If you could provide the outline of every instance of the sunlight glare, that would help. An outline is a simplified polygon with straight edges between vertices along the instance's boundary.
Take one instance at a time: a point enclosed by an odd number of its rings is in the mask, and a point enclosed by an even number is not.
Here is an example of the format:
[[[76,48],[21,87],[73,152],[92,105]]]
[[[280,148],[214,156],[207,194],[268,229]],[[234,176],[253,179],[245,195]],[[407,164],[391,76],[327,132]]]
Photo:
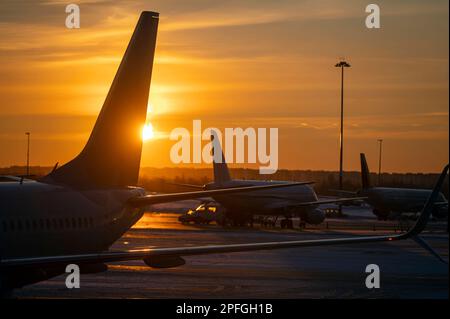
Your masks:
[[[152,139],[154,137],[154,133],[152,124],[149,121],[148,123],[144,125],[142,133],[142,137],[143,141],[146,141]]]

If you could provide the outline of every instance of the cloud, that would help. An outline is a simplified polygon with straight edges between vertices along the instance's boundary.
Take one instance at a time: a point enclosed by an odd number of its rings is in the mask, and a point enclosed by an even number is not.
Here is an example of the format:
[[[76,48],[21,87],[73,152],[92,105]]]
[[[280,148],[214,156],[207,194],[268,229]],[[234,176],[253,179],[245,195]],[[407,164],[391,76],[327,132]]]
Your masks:
[[[150,119],[161,132],[168,132],[173,126],[188,125],[192,118],[204,119],[208,125],[279,127],[292,136],[291,144],[300,133],[311,145],[325,142],[335,145],[338,130],[339,74],[333,66],[340,54],[349,57],[353,66],[346,77],[346,137],[360,143],[380,137],[416,143],[420,147],[448,141],[448,62],[448,1],[427,2],[412,0],[407,5],[399,1],[378,1],[382,11],[382,29],[375,32],[365,30],[364,23],[366,2],[361,1],[297,0],[231,0],[227,1],[181,0],[129,1],[79,0],[82,15],[81,30],[69,30],[64,27],[66,1],[57,0],[40,1],[0,1],[0,8],[0,97],[6,107],[0,111],[0,142],[16,134],[22,138],[24,129],[33,128],[35,137],[69,139],[84,141],[101,106],[135,24],[140,11],[150,9],[161,12],[160,25],[150,99],[155,106]],[[92,114],[91,120],[76,120],[41,118],[36,113]],[[31,113],[31,118],[4,116]],[[57,151],[53,147],[46,156],[56,156]],[[67,152],[76,150],[71,143],[67,143]],[[21,154],[20,146],[9,146]],[[415,154],[408,150],[410,158]],[[305,152],[314,152],[310,147]]]

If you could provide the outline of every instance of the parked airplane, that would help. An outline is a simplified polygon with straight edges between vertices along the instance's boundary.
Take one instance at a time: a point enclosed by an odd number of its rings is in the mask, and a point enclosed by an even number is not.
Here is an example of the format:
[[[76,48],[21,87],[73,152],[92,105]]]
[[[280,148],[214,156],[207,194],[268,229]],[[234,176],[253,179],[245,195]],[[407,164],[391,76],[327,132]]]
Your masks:
[[[160,268],[180,266],[186,263],[181,256],[297,247],[392,241],[413,238],[432,253],[437,254],[418,236],[425,227],[433,205],[448,170],[446,166],[414,227],[407,233],[391,236],[373,236],[332,239],[220,245],[144,249],[125,251],[106,251],[110,246],[142,216],[144,206],[158,203],[195,198],[289,186],[294,187],[302,183],[253,186],[169,194],[145,195],[144,189],[131,186],[136,184],[138,176],[142,143],[140,135],[141,127],[145,120],[159,14],[154,12],[143,12],[140,18],[87,144],[77,157],[40,180],[34,181],[26,179],[11,180],[0,183],[0,291],[4,294],[16,288],[64,273],[67,264],[78,264],[84,273],[106,271],[105,263],[128,260],[142,260],[150,267]]]
[[[291,217],[296,216],[300,218],[300,225],[304,222],[310,224],[319,224],[323,222],[325,218],[325,212],[318,207],[322,204],[345,202],[364,199],[360,197],[324,199],[319,199],[314,190],[309,184],[313,182],[287,188],[269,189],[250,193],[218,194],[211,197],[227,210],[225,212],[217,222],[223,225],[230,223],[237,225],[245,225],[252,222],[255,215],[270,216],[282,216],[285,218],[281,222],[281,228],[293,228],[293,223]],[[213,155],[215,151],[221,154],[221,161],[217,161],[213,158],[214,181],[205,185],[177,184],[181,186],[206,190],[212,190],[225,189],[235,187],[243,187],[269,185],[284,183],[288,184],[290,182],[284,181],[247,180],[231,179],[229,170],[222,150],[215,131],[211,131],[211,140],[213,144]]]
[[[370,174],[365,155],[366,154],[362,153],[360,155],[361,167],[362,189],[355,193],[358,195],[366,197],[366,202],[373,207],[373,213],[380,219],[387,219],[391,213],[416,213],[420,211],[433,190],[425,189],[391,188],[392,187],[377,187],[371,186],[370,179]],[[437,218],[443,218],[448,216],[448,203],[445,196],[440,192],[432,211],[433,216]]]

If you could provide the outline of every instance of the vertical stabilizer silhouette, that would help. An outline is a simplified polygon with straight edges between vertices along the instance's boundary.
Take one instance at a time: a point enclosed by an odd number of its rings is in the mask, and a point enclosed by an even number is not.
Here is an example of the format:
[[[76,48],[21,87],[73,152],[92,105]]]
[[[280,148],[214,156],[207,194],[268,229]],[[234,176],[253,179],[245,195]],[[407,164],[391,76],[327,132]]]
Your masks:
[[[142,128],[145,123],[156,41],[159,14],[154,12],[142,12],[133,34],[114,79],[89,139],[81,153],[74,159],[42,179],[46,182],[62,184],[80,188],[94,188],[136,185],[138,178],[142,145]]]
[[[361,169],[362,187],[364,189],[370,188],[370,174],[367,163],[366,158],[364,153],[360,153]]]
[[[213,160],[214,178],[214,182],[219,185],[221,185],[227,182],[231,181],[231,179],[228,167],[222,150],[220,145],[220,141],[218,140],[216,132],[212,131],[211,132],[211,140],[213,143]],[[214,154],[218,154],[220,152],[221,156],[221,160],[220,162],[216,162]]]

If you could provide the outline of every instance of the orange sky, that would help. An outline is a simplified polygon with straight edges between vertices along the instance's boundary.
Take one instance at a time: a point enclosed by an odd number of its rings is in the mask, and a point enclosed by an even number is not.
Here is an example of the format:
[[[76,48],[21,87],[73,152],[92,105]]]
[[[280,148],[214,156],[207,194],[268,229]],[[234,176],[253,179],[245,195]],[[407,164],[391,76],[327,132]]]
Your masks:
[[[51,165],[68,161],[80,151],[87,139],[110,85],[140,12],[144,10],[158,11],[161,15],[150,100],[151,110],[149,117],[159,138],[144,144],[142,166],[170,166],[169,149],[174,144],[165,137],[175,127],[191,128],[193,119],[201,119],[205,127],[279,127],[279,168],[338,170],[339,70],[333,67],[340,57],[345,56],[353,66],[346,73],[345,170],[359,170],[359,152],[366,152],[372,171],[377,167],[377,138],[384,138],[383,171],[438,172],[448,160],[448,1],[378,1],[381,11],[381,30],[367,30],[364,23],[366,1],[233,1],[94,1],[75,1],[81,8],[81,29],[75,30],[65,29],[65,1],[48,0],[44,1],[0,1],[0,167],[25,163],[26,146],[25,131],[32,131],[31,165]]]

